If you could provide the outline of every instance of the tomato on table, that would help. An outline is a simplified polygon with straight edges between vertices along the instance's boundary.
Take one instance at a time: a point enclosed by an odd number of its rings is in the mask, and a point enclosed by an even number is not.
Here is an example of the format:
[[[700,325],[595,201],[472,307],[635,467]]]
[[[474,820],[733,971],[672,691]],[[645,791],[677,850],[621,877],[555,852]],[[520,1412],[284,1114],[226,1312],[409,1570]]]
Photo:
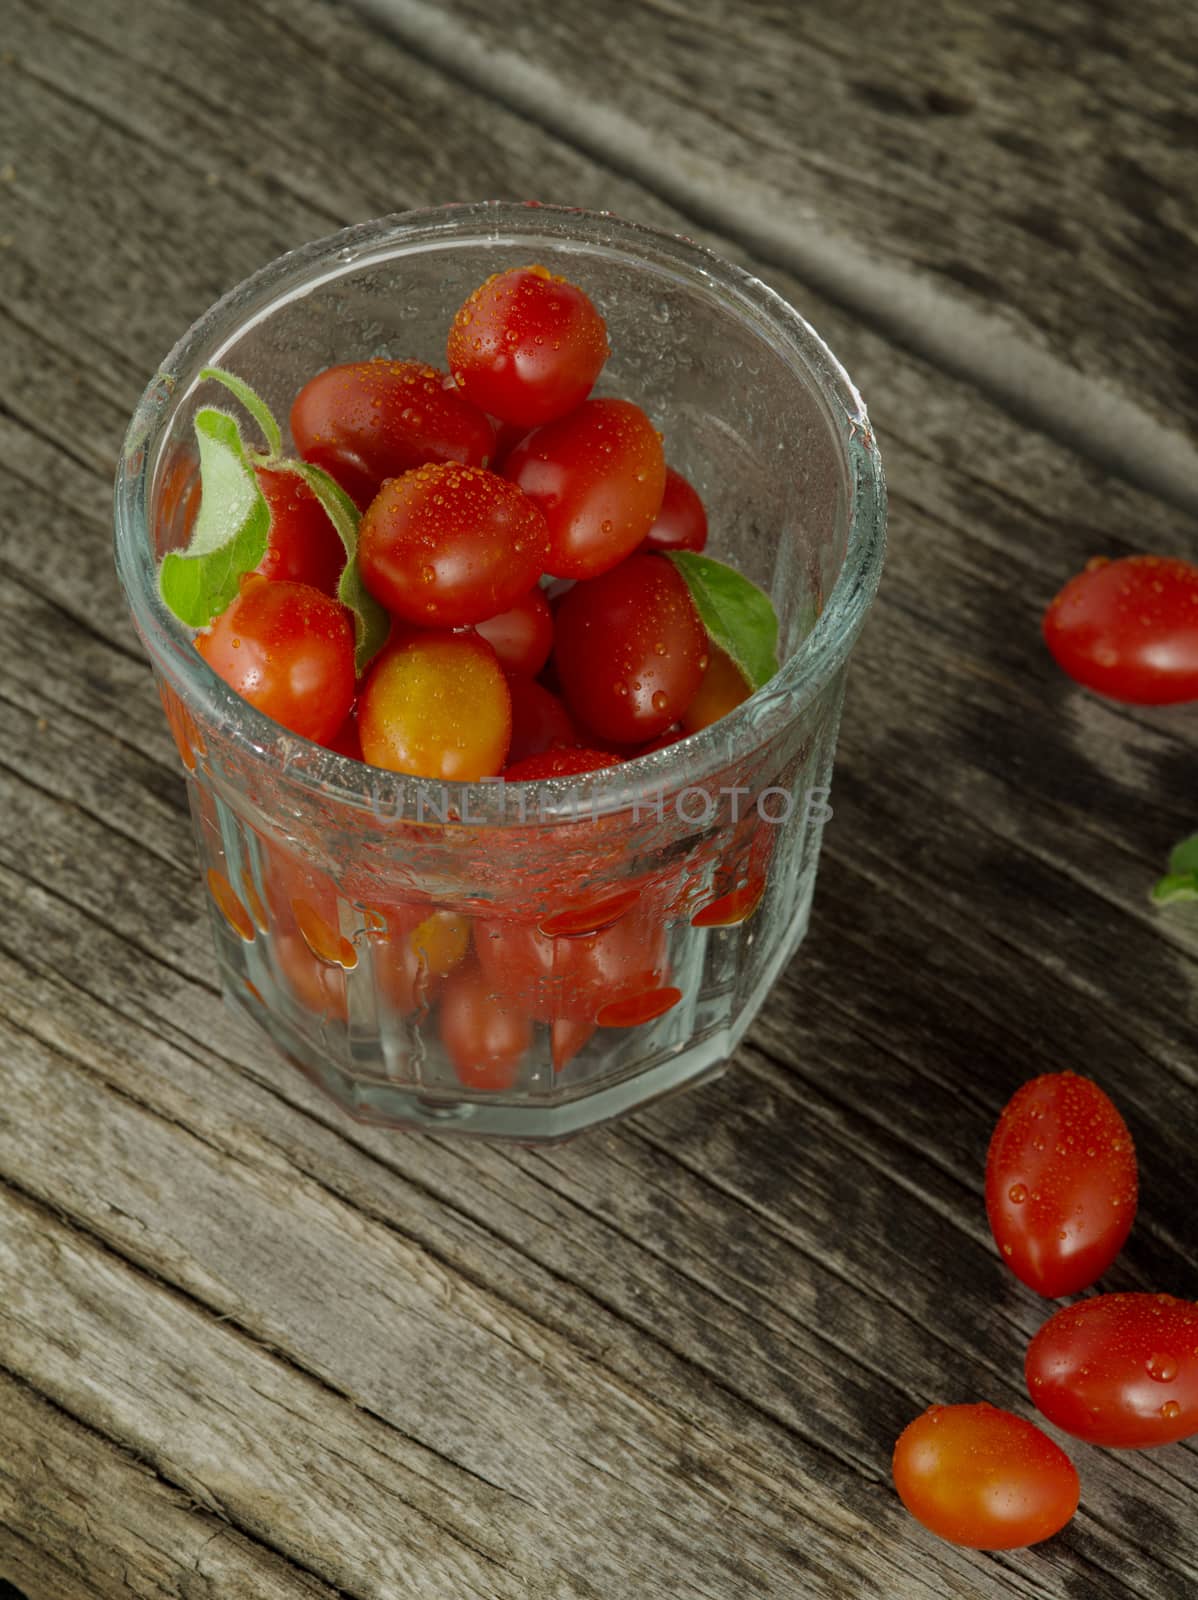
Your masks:
[[[553,616],[543,590],[539,586],[532,588],[507,609],[475,624],[475,631],[493,647],[505,674],[535,678],[545,665],[551,652],[553,640]]]
[[[665,464],[660,437],[645,413],[637,405],[618,399],[599,399],[585,401],[566,416],[533,431],[514,448],[504,464],[504,474],[540,507],[548,524],[551,550],[544,569],[556,578],[591,578],[615,566],[645,539],[660,509],[665,485]]]
[[[683,577],[666,557],[636,554],[597,578],[575,584],[560,601],[555,626],[554,662],[569,710],[583,724],[602,740],[638,746],[656,737],[684,714],[699,688],[710,657],[708,639]]]
[[[305,583],[334,597],[346,560],[345,548],[324,507],[301,477],[292,472],[257,468],[258,483],[269,508],[270,522],[267,550],[256,570],[267,579]]]
[[[708,530],[707,514],[702,499],[688,479],[671,467],[667,466],[661,507],[644,541],[643,550],[661,553],[679,550],[683,551],[702,552],[707,542]]]
[[[1040,1328],[1028,1347],[1024,1370],[1031,1398],[1048,1420],[1067,1432],[1096,1445],[1117,1448],[1144,1448],[1173,1442],[1198,1433],[1198,1305],[1166,1294],[1127,1293],[1096,1296],[1060,1310]]]
[[[289,423],[300,456],[327,471],[364,510],[386,480],[430,462],[450,462],[479,467],[489,464],[495,451],[495,427],[490,418],[459,393],[448,375],[425,363],[379,359],[346,363],[323,370],[303,385],[292,406]]]
[[[514,1086],[533,1037],[532,1022],[516,1003],[495,993],[492,985],[477,965],[471,964],[453,973],[446,981],[440,999],[440,1031],[442,1042],[461,1084],[468,1089],[500,1091]]]
[[[985,1402],[931,1407],[906,1428],[895,1445],[893,1471],[896,1488],[905,1506],[917,1520],[944,1540],[971,1548],[990,1550],[1023,1548],[1051,1537],[1069,1521],[1078,1507],[1080,1487],[1076,1470],[1066,1454],[1034,1424]]]
[[[1128,1235],[1136,1213],[1138,1184],[1135,1148],[1123,1118],[1105,1093],[1090,1080],[1069,1072],[1039,1076],[1020,1088],[1004,1109],[992,1137],[987,1158],[985,1197],[991,1229],[1006,1264],[1028,1286],[1050,1299],[1073,1294],[1093,1284],[1113,1263]]]
[[[471,781],[500,773],[507,755],[511,732],[511,695],[493,649],[473,632],[432,632],[412,634],[387,647],[371,667],[361,694],[358,717],[363,752],[366,762],[390,770],[450,781]]]
[[[321,744],[334,735],[349,715],[355,696],[354,635],[347,609],[312,586],[288,582],[270,582],[258,575],[243,580],[239,594],[194,643],[202,658],[245,700],[292,732]]]
[[[458,386],[470,401],[503,421],[531,428],[565,415],[587,397],[609,353],[604,320],[583,291],[539,264],[496,273],[474,290],[455,315],[448,340],[448,364]]]
[[[1198,700],[1198,566],[1173,557],[1138,555],[1115,560],[1095,558],[1055,596],[1043,618],[1043,636],[1058,665],[1077,682],[1111,699],[1136,704],[1168,704]]]
[[[358,555],[365,587],[398,619],[425,627],[453,627],[487,621],[521,601],[537,581],[549,552],[548,532],[542,512],[509,481],[480,468],[433,463],[386,481],[360,520]]]

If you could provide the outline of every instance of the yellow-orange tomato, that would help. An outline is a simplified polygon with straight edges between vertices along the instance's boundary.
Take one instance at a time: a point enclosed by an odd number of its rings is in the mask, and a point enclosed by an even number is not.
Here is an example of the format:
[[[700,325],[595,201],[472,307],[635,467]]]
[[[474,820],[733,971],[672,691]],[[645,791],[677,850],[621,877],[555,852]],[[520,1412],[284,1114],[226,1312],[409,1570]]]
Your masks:
[[[748,684],[740,670],[727,653],[712,642],[709,649],[708,665],[698,689],[681,717],[682,728],[687,735],[695,733],[717,721],[749,697],[751,692]]]
[[[359,710],[359,727],[364,758],[369,764],[395,771],[447,781],[471,781],[500,773],[506,760],[511,734],[511,696],[493,648],[477,636],[466,633],[429,632],[402,636],[375,661],[362,692]]]

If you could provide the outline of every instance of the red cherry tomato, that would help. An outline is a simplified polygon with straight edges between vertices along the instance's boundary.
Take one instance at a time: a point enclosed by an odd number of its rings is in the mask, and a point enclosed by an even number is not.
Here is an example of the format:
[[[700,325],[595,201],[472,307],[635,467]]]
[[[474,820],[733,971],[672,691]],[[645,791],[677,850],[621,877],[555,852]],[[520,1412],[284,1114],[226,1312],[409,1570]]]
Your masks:
[[[1175,558],[1143,555],[1114,560],[1095,559],[1054,597],[1044,616],[1042,633],[1058,665],[1079,683],[1114,700],[1142,704],[1167,704],[1198,700],[1198,566]]]
[[[991,1229],[1008,1267],[1027,1285],[1049,1299],[1074,1294],[1094,1283],[1113,1263],[1130,1231],[1137,1207],[1137,1163],[1132,1139],[1120,1114],[1105,1093],[1092,1081],[1071,1073],[1043,1075],[1024,1085],[1004,1108],[988,1148],[985,1195]]]
[[[470,927],[467,917],[445,910],[432,910],[426,906],[386,909],[387,935],[372,939],[374,967],[380,989],[394,1010],[408,1016],[431,1005],[444,979],[460,965],[469,949]]]
[[[474,964],[450,975],[441,994],[440,1027],[442,1041],[460,1082],[469,1089],[500,1091],[511,1087],[517,1080],[523,1060],[532,1042],[532,1025],[528,1016],[504,997],[495,995],[492,985]]]
[[[717,645],[711,644],[708,663],[698,690],[680,718],[683,731],[687,735],[697,732],[719,720],[750,696],[751,690],[742,673],[730,656]]]
[[[359,722],[363,753],[368,763],[391,770],[450,781],[470,781],[499,773],[504,765],[511,734],[511,701],[508,686],[491,647],[472,633],[415,633],[386,648],[372,665],[360,697]]]
[[[358,552],[363,580],[372,594],[398,618],[421,626],[452,627],[484,621],[516,604],[536,582],[548,553],[548,534],[542,514],[512,483],[484,469],[432,463],[386,482],[361,518]]]
[[[609,353],[604,321],[586,295],[578,288],[539,265],[511,269],[492,276],[469,296],[454,318],[448,341],[448,364],[459,387],[470,401],[504,421],[531,428],[565,415],[587,397]]]
[[[700,552],[705,548],[708,532],[707,516],[702,500],[692,485],[682,474],[667,466],[664,492],[660,510],[641,548],[647,551],[666,552],[676,550]]]
[[[305,583],[335,597],[340,576],[346,561],[345,547],[323,507],[304,481],[294,473],[258,468],[258,482],[269,508],[271,520],[267,550],[256,571],[268,579]]]
[[[587,400],[566,416],[532,432],[513,449],[504,466],[504,475],[517,484],[545,513],[552,548],[545,570],[560,578],[590,578],[613,567],[643,542],[661,506],[665,480],[665,465],[660,438],[646,414],[632,403],[616,399]]]
[[[662,556],[637,554],[598,578],[577,584],[562,598],[556,619],[554,661],[568,707],[575,716],[602,739],[624,744],[644,744],[682,716],[699,688],[708,662],[708,639],[685,582],[674,565]]]
[[[480,921],[476,926],[476,947],[481,965],[495,992],[517,1009],[548,1022],[562,1017],[592,1024],[609,1005],[660,992],[666,977],[665,932],[659,916],[640,906],[595,933],[550,936],[526,924]]]
[[[290,424],[297,449],[305,459],[327,470],[364,510],[386,479],[430,462],[448,462],[485,467],[493,458],[496,432],[490,419],[459,393],[447,375],[426,364],[407,361],[373,360],[334,366],[316,375],[303,387],[292,406]]]
[[[333,735],[324,741],[325,747],[341,755],[360,761],[364,760],[356,715],[352,713]]]
[[[507,610],[475,624],[475,629],[494,649],[504,671],[509,674],[534,678],[541,671],[549,657],[553,640],[553,617],[543,591],[536,586]]]
[[[511,765],[557,747],[579,747],[582,739],[561,699],[539,683],[523,677],[514,676],[508,679],[512,703],[512,735],[508,758]]]
[[[953,1543],[981,1550],[1019,1549],[1051,1537],[1071,1519],[1080,1500],[1077,1470],[1062,1450],[1032,1423],[986,1403],[932,1406],[905,1429],[896,1444],[893,1461],[894,1480],[901,1500],[914,1517],[939,1537]]]
[[[621,763],[621,758],[609,752],[602,752],[579,748],[547,751],[508,765],[504,772],[505,779],[510,782],[538,781],[588,773]]]
[[[1025,1375],[1033,1402],[1055,1426],[1096,1445],[1118,1448],[1144,1448],[1179,1440],[1198,1432],[1198,1305],[1163,1294],[1130,1293],[1101,1295],[1061,1309],[1045,1323],[1030,1343],[1025,1362]]]
[[[293,933],[281,933],[273,941],[275,959],[283,981],[299,1004],[317,1016],[344,1023],[349,1015],[345,969],[317,958],[303,938]]]
[[[249,703],[291,731],[321,744],[338,731],[353,706],[355,684],[353,628],[346,608],[311,586],[253,577],[243,583],[240,594],[196,641],[196,648],[212,669]]]

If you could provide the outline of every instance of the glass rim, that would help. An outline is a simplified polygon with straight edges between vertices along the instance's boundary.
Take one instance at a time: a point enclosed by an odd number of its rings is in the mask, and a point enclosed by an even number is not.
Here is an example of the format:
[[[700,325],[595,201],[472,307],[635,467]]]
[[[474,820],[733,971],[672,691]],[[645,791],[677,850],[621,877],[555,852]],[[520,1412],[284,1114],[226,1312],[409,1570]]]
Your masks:
[[[700,286],[726,310],[737,312],[815,391],[840,443],[846,478],[848,530],[843,563],[814,625],[768,683],[717,722],[677,743],[593,773],[509,787],[537,791],[535,824],[579,821],[578,791],[586,790],[588,817],[615,813],[659,794],[701,784],[769,742],[804,712],[847,658],[876,593],[885,550],[886,495],[881,461],[864,403],[844,367],[797,309],[751,273],[688,238],[606,213],[527,202],[481,201],[401,212],[353,225],[281,255],[225,293],[181,336],[143,392],[123,441],[114,487],[116,565],[135,624],[154,666],[189,709],[215,724],[245,755],[274,767],[318,798],[395,819],[444,813],[496,826],[512,825],[499,778],[468,782],[431,780],[371,767],[295,736],[240,698],[206,663],[158,593],[155,545],[148,519],[154,472],[174,415],[199,384],[201,367],[221,364],[223,351],[276,308],[358,270],[363,264],[443,245],[541,243],[559,248],[570,243],[668,273],[691,287]]]

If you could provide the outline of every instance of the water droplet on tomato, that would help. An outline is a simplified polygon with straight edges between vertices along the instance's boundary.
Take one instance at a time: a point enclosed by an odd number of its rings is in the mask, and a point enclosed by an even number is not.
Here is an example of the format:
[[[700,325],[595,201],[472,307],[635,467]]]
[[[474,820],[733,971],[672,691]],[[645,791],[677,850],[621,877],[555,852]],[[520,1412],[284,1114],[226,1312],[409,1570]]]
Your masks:
[[[1165,1401],[1160,1408],[1160,1414],[1163,1419],[1169,1421],[1175,1420],[1180,1414],[1181,1410],[1180,1404],[1175,1400]]]
[[[621,697],[627,697],[628,693],[628,686],[624,681],[621,680],[614,682],[613,689],[616,694]]]
[[[1028,1191],[1025,1185],[1021,1184],[1015,1184],[1008,1190],[1008,1198],[1012,1204],[1022,1204],[1028,1199]]]
[[[1007,1256],[1011,1256],[1013,1253],[1013,1247],[1009,1244],[1003,1244],[1003,1253]]]
[[[434,567],[430,565],[425,565],[421,570],[421,580],[426,584],[430,584],[436,581],[436,571]]]
[[[661,640],[655,642],[653,648],[656,655],[661,656],[665,656],[667,652],[667,645]]]
[[[610,535],[613,531],[613,522],[609,519],[604,519],[601,524],[601,532],[606,535]]]
[[[669,707],[669,701],[667,696],[663,691],[659,690],[652,695],[651,703],[653,710],[660,714],[666,712]]]
[[[1177,1377],[1178,1365],[1174,1357],[1165,1354],[1154,1353],[1146,1361],[1146,1369],[1150,1377],[1155,1381],[1165,1383],[1171,1382]]]

